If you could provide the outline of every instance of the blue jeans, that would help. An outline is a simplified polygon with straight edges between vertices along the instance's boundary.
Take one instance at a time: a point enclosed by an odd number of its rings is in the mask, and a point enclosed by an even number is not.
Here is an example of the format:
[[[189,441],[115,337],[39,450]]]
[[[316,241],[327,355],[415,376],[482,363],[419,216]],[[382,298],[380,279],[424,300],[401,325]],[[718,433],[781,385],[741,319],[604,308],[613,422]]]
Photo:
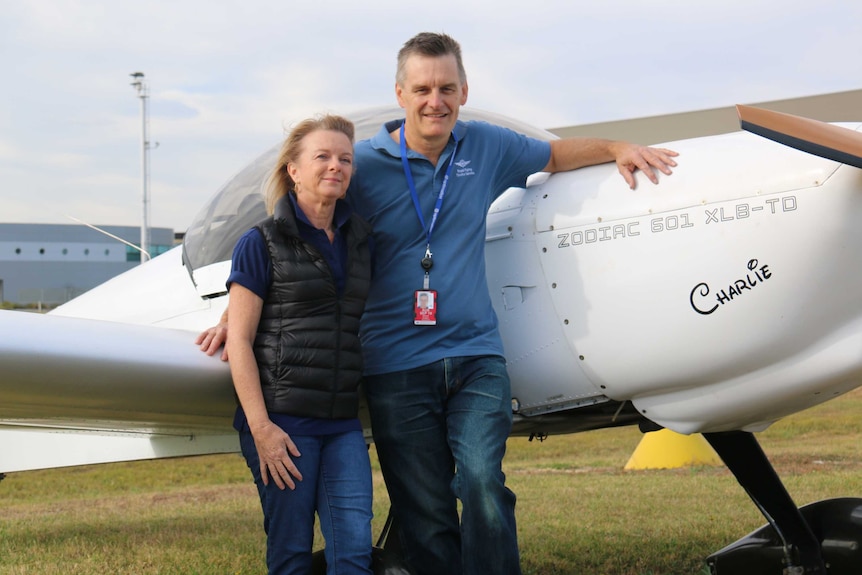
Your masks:
[[[366,390],[375,442],[406,559],[416,575],[516,575],[521,573],[514,512],[515,496],[506,486],[501,466],[512,421],[510,386],[504,358],[497,356],[449,358],[411,370],[366,377]],[[463,505],[459,524],[456,497]]]
[[[270,575],[306,575],[311,572],[315,510],[320,521],[320,528],[326,543],[324,551],[328,575],[371,575],[371,558],[372,480],[367,445],[360,431],[320,436],[290,435],[302,455],[293,459],[304,479],[296,482],[296,490],[280,490],[271,479],[266,487],[261,479],[258,455],[250,432],[240,432],[240,445],[257,487],[264,515],[264,529],[267,535],[267,564]]]

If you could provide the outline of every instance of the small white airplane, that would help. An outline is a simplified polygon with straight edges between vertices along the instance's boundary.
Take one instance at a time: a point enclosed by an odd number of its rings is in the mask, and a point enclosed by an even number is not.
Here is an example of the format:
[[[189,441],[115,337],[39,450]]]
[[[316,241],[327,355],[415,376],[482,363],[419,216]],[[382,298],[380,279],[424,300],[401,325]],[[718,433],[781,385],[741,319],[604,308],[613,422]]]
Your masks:
[[[488,280],[505,345],[512,384],[515,435],[541,436],[636,424],[645,432],[662,428],[704,435],[769,521],[765,527],[707,558],[712,573],[838,574],[862,571],[862,499],[830,500],[798,510],[753,436],[778,419],[844,394],[862,383],[862,206],[862,124],[831,124],[740,106],[743,131],[667,143],[681,154],[675,173],[654,187],[641,174],[636,191],[630,190],[611,164],[564,173],[534,175],[526,188],[506,191],[489,212],[486,241]],[[235,239],[265,215],[260,189],[277,151],[277,145],[230,180],[196,217],[181,246],[82,295],[46,315],[0,311],[0,472],[114,461],[236,451],[239,445],[230,424],[235,400],[227,364],[201,353],[193,343],[196,334],[217,322],[227,303],[225,284]],[[358,139],[372,134],[385,119],[400,116],[398,108],[385,108],[354,116]],[[488,120],[542,139],[556,136],[499,116],[464,108],[462,118]],[[398,573],[396,559],[376,572]]]

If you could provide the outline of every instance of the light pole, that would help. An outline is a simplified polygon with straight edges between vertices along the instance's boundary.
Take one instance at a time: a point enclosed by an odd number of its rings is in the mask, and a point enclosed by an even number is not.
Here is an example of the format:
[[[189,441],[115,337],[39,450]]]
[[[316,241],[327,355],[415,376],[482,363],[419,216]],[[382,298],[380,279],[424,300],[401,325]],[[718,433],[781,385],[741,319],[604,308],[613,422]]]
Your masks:
[[[141,251],[141,264],[150,259],[149,246],[149,228],[148,223],[149,201],[148,193],[149,175],[148,161],[150,145],[148,138],[148,118],[147,114],[148,104],[148,88],[143,72],[136,72],[129,75],[133,78],[132,86],[136,89],[141,102],[142,130],[142,219],[140,247]]]

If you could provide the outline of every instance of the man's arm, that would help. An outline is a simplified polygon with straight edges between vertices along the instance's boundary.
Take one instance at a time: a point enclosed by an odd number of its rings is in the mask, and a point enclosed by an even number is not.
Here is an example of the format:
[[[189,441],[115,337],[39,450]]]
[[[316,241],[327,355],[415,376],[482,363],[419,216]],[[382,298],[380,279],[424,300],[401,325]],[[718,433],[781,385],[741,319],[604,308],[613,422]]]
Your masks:
[[[228,326],[227,322],[228,314],[228,308],[226,308],[222,315],[218,324],[203,331],[194,342],[201,347],[199,348],[208,355],[213,355],[227,342]],[[228,361],[228,350],[225,344],[221,356],[222,361]]]
[[[637,185],[633,173],[640,168],[653,183],[658,183],[658,179],[654,171],[655,168],[667,175],[671,174],[671,168],[677,165],[673,158],[679,153],[668,149],[643,146],[626,142],[594,138],[568,138],[550,141],[551,157],[543,171],[554,173],[614,161],[617,165],[620,173],[632,189]]]

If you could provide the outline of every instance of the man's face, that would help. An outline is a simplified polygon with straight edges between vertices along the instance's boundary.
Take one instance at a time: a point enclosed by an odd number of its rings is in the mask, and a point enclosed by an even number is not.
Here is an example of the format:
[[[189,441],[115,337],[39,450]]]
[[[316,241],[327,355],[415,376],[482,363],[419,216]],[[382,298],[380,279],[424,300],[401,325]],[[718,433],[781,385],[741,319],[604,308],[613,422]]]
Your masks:
[[[418,137],[427,140],[448,138],[457,120],[460,106],[466,103],[468,88],[466,83],[462,83],[459,77],[457,63],[454,55],[432,57],[413,55],[405,61],[403,85],[396,83],[396,93],[400,107],[405,109],[408,134],[408,142]]]

